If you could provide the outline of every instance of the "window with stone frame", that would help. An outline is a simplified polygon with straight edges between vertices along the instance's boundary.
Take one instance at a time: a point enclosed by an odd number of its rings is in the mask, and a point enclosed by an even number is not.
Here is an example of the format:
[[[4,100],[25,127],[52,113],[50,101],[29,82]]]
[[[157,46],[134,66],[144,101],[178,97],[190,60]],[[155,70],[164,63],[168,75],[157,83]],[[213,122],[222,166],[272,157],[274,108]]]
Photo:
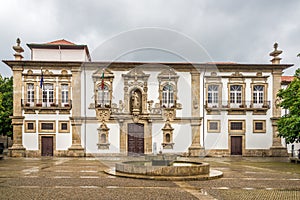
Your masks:
[[[70,104],[69,103],[69,88],[68,84],[62,84],[61,87],[61,99],[62,97],[61,101],[62,105]]]
[[[43,107],[48,107],[52,106],[52,105],[54,102],[54,88],[53,84],[48,83],[44,83],[46,84],[43,84],[42,93],[42,97]]]
[[[24,122],[25,128],[24,132],[29,133],[35,133],[36,131],[36,124],[35,126],[36,122],[37,121],[31,120],[25,120]]]
[[[55,133],[56,131],[56,124],[55,120],[47,121],[49,120],[41,120],[38,122],[39,128],[38,126],[38,131],[42,133]]]
[[[106,107],[110,106],[110,94],[109,87],[105,84],[103,85],[99,85],[97,89],[97,107]]]
[[[27,104],[29,104],[31,107],[34,103],[35,94],[34,89],[34,84],[32,83],[28,83],[27,86],[27,102],[26,100]]]
[[[245,120],[229,120],[228,122],[229,128],[229,132],[232,133],[245,133]]]
[[[69,133],[70,131],[70,122],[68,121],[59,121],[58,123],[59,129],[59,133]]]
[[[220,133],[220,120],[208,120],[207,123],[207,131],[210,133]]]
[[[254,108],[266,108],[268,107],[267,96],[267,86],[269,86],[265,83],[253,83],[252,86],[252,97],[251,106]]]
[[[207,101],[208,107],[218,107],[219,103],[219,85],[213,84],[207,86]]]
[[[264,120],[253,120],[253,132],[256,133],[266,133],[266,121]]]
[[[168,84],[164,86],[162,92],[162,107],[167,108],[174,107],[174,91],[173,87],[174,88],[171,84]]]
[[[230,91],[229,96],[230,106],[233,107],[240,107],[242,104],[243,97],[242,96],[242,87],[244,86],[240,85],[230,85]]]
[[[158,74],[159,88],[159,94],[160,106],[163,108],[175,108],[178,106],[180,107],[178,103],[177,105],[177,84],[179,77],[175,71],[174,69],[170,68],[166,69],[163,69],[159,75]]]

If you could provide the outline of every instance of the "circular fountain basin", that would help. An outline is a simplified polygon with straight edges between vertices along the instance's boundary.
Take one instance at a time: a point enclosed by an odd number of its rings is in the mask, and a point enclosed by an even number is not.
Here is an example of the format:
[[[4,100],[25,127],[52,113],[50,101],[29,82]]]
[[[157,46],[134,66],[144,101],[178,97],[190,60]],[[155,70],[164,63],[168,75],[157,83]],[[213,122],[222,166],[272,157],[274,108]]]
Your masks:
[[[207,180],[219,178],[223,176],[223,174],[221,171],[210,169],[210,164],[202,162],[186,161],[161,160],[160,158],[147,158],[143,161],[128,161],[116,164],[115,167],[104,171],[106,173],[110,175],[129,178],[142,179],[158,180],[179,181],[202,180]]]
[[[172,176],[176,177],[181,176],[187,176],[200,175],[209,174],[209,164],[207,163],[197,162],[181,161],[177,161],[171,162],[163,160],[164,161],[130,161],[119,163],[116,164],[116,172],[120,172],[122,173],[142,175],[153,176]]]

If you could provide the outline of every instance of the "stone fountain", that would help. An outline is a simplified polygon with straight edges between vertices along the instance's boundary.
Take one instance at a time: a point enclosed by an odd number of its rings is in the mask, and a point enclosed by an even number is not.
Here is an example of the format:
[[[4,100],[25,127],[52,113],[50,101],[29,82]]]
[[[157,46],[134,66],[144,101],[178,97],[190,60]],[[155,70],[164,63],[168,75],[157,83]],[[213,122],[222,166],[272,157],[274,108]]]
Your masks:
[[[166,155],[161,154],[157,155],[146,155],[144,160],[138,161],[127,161],[115,164],[115,167],[105,171],[108,174],[121,177],[136,178],[140,179],[163,180],[173,180],[177,181],[184,180],[206,180],[218,178],[222,177],[223,173],[219,171],[210,169],[210,165],[208,163],[192,161],[178,160],[176,155]]]

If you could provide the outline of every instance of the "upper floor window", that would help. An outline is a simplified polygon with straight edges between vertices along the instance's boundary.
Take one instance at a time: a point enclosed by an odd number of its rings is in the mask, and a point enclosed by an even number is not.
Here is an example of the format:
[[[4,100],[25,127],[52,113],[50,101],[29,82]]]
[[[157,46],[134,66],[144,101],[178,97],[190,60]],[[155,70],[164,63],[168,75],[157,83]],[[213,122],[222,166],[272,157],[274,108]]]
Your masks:
[[[34,84],[33,83],[29,83],[28,85],[27,83],[27,103],[33,103],[34,101]]]
[[[214,106],[218,105],[219,99],[219,85],[208,85],[207,97],[207,101],[210,106]]]
[[[53,84],[49,84],[47,83],[43,85],[43,102],[44,106],[50,106],[54,101],[54,89]]]
[[[237,107],[241,105],[242,103],[242,85],[230,85],[230,103],[231,107],[235,107],[235,106]]]
[[[97,105],[103,107],[109,105],[110,105],[110,95],[108,86],[104,84],[105,85],[100,85],[98,88],[97,101]]]
[[[62,97],[61,102],[62,100],[62,104],[68,104],[68,100],[69,98],[68,97],[69,93],[68,95],[69,91],[68,86],[67,84],[62,84],[61,87]]]
[[[254,86],[253,87],[253,104],[256,105],[254,104],[258,105],[256,104],[260,105],[264,103],[264,86],[262,85],[256,85]]]
[[[162,106],[165,107],[169,108],[170,107],[174,106],[174,90],[172,85],[168,84],[164,86],[162,92]]]

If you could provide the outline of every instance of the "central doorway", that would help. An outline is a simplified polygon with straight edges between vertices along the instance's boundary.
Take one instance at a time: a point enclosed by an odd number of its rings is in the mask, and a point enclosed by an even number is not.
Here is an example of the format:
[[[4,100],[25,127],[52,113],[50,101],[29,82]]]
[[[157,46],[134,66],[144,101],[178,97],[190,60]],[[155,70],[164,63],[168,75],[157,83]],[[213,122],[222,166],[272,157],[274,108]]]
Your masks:
[[[128,124],[128,155],[144,154],[144,124],[136,123],[132,123]]]
[[[242,155],[242,136],[231,136],[231,155]]]
[[[41,155],[44,156],[53,156],[53,137],[51,136],[42,136],[41,139]]]

